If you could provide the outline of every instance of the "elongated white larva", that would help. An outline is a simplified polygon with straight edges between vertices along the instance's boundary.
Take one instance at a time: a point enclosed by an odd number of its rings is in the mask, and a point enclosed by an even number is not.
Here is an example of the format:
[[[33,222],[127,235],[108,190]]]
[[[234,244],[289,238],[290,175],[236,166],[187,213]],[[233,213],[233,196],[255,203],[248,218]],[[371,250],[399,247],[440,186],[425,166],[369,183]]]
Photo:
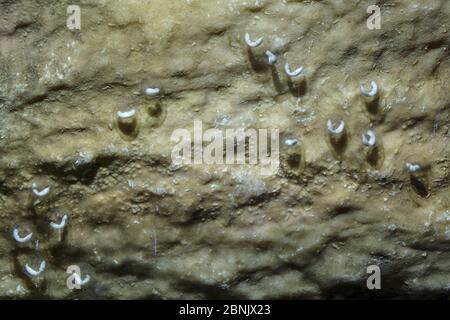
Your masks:
[[[268,61],[268,64],[273,65],[278,61],[277,56],[270,51],[266,51],[265,53],[267,57]]]
[[[327,128],[330,133],[337,135],[342,133],[345,127],[345,124],[343,120],[341,120],[339,126],[336,128],[335,129],[331,120],[328,120],[327,123]]]
[[[33,194],[34,194],[39,197],[43,197],[47,195],[49,193],[50,189],[48,186],[40,191],[37,188],[36,182],[35,184],[33,181],[32,186],[32,190]]]
[[[362,95],[366,97],[375,97],[378,93],[378,86],[376,82],[375,81],[371,81],[371,89],[370,91],[366,91],[362,84],[361,86],[360,84],[360,90]]]
[[[249,34],[250,33],[246,33],[245,36],[245,40],[246,44],[250,47],[255,48],[261,45],[264,37],[261,37],[254,41],[253,42]]]
[[[136,110],[133,108],[127,111],[119,111],[117,112],[117,116],[122,119],[127,119],[132,117],[136,114]]]
[[[376,138],[375,134],[372,130],[368,130],[366,133],[362,134],[362,143],[366,146],[374,146],[376,143]]]
[[[290,77],[295,77],[299,76],[302,72],[303,71],[303,67],[300,67],[293,71],[290,70],[290,68],[289,63],[285,63],[285,66],[284,66],[286,74]]]
[[[28,274],[32,276],[37,276],[43,272],[45,270],[46,264],[46,263],[44,259],[40,264],[39,269],[37,271],[32,268],[27,264],[25,265],[25,269]]]
[[[291,146],[293,146],[297,144],[298,143],[297,139],[287,139],[284,141],[286,145]]]
[[[90,276],[88,275],[86,275],[84,279],[81,279],[80,275],[79,275],[76,273],[74,273],[74,276],[76,284],[77,284],[81,286],[85,285],[86,284],[90,281]]]
[[[67,216],[68,215],[64,215],[62,218],[60,223],[59,224],[52,222],[51,221],[50,226],[54,229],[59,230],[64,228],[66,224]]]
[[[20,236],[19,233],[18,229],[14,229],[13,232],[13,236],[14,240],[15,240],[20,243],[24,243],[28,241],[32,238],[33,233],[29,233],[29,234],[23,237]]]
[[[420,170],[421,170],[422,167],[418,164],[412,164],[407,162],[406,165],[406,167],[410,173],[414,173]]]
[[[159,94],[160,93],[160,89],[158,88],[152,88],[150,87],[145,89],[145,93],[149,96],[155,96]]]

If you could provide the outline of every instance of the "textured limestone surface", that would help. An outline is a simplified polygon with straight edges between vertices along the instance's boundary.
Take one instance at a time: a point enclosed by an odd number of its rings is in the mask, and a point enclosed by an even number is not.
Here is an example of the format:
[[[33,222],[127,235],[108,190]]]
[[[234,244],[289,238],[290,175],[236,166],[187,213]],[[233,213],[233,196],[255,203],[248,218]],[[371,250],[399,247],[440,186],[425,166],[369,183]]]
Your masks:
[[[326,0],[321,1],[267,0],[0,0],[0,298],[108,298],[127,299],[150,298],[313,298],[396,297],[449,298],[450,289],[450,102],[449,87],[450,1]],[[276,175],[263,176],[254,165],[172,165],[170,136],[175,128],[193,129],[193,120],[202,120],[204,128],[280,128],[280,168]],[[125,136],[116,123],[116,112],[131,106],[137,111],[134,136]],[[326,130],[326,120],[339,118],[345,121],[345,141],[336,150]],[[91,280],[78,291],[67,288],[68,266],[79,265],[82,276],[89,275]],[[81,31],[67,29],[67,6],[73,3],[81,7]],[[366,289],[369,265],[380,266],[381,290]],[[368,5],[378,5],[381,10],[381,29],[368,30]],[[372,128],[378,137],[376,154],[369,155],[360,135]],[[360,84],[370,90],[370,80],[379,85],[378,98],[370,102],[360,94]],[[292,68],[305,67],[301,80],[289,80],[283,69],[286,61]],[[261,46],[250,50],[243,39],[246,32],[254,39],[265,36]],[[271,68],[266,62],[266,49],[277,55],[279,61]],[[149,97],[143,92],[146,87],[161,87],[160,97]],[[34,277],[25,271],[26,265],[38,271],[41,261],[47,262],[42,273]],[[32,231],[32,239],[21,244],[13,239],[14,228],[22,238]],[[64,229],[52,229],[50,223],[58,223],[65,213],[68,218]],[[33,182],[39,192],[50,186],[47,196],[32,195]],[[404,165],[419,163],[421,170],[410,173]],[[285,139],[297,139],[297,145],[285,145]]]

